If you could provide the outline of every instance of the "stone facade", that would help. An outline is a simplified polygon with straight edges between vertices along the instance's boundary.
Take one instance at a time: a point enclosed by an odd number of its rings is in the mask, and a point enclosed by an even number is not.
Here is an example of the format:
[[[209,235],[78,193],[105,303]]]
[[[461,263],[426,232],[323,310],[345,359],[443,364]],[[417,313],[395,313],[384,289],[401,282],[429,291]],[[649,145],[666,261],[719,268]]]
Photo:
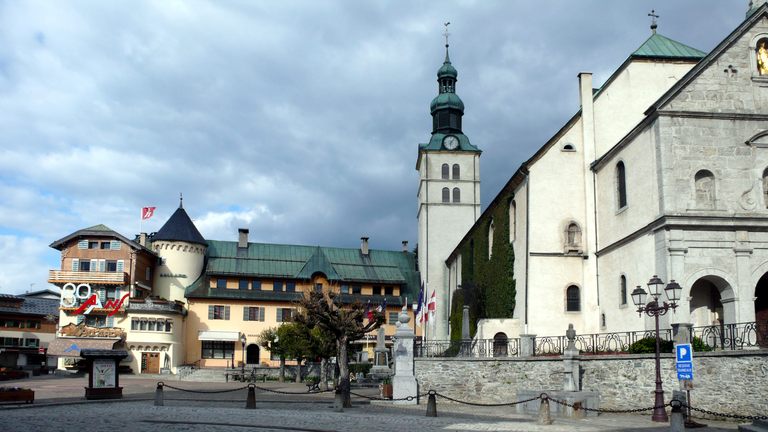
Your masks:
[[[515,401],[517,392],[525,390],[544,391],[561,391],[563,387],[563,360],[559,356],[524,359],[512,358],[467,359],[463,358],[419,358],[414,362],[420,393],[436,390],[458,400],[480,403],[506,403]],[[703,353],[694,353],[694,389],[690,393],[693,407],[725,413],[748,415],[760,415],[768,411],[768,401],[765,397],[768,392],[768,350]],[[582,374],[582,390],[599,392],[601,409],[632,409],[652,406],[655,386],[655,363],[653,355],[601,355],[597,356],[581,356],[580,363]],[[674,357],[670,354],[663,354],[661,363],[666,402],[670,400],[673,391],[679,388],[675,370]]]

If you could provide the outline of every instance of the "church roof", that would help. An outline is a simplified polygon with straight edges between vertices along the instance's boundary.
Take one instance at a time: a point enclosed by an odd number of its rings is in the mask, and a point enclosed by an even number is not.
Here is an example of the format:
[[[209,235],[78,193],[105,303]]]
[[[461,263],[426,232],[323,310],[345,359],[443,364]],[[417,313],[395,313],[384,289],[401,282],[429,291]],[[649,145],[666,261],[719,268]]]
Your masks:
[[[442,143],[445,136],[450,135],[456,136],[459,140],[459,147],[455,151],[463,151],[482,152],[479,148],[472,144],[467,136],[462,133],[444,133],[436,132],[432,134],[429,143],[419,143],[419,150],[443,150]]]
[[[657,33],[654,33],[636,50],[631,54],[630,58],[663,58],[668,59],[675,58],[682,59],[697,60],[707,56],[705,52],[699,50],[668,38]]]
[[[166,240],[167,241],[180,241],[197,244],[207,245],[206,241],[200,233],[184,209],[180,206],[160,229],[152,236],[152,241]]]

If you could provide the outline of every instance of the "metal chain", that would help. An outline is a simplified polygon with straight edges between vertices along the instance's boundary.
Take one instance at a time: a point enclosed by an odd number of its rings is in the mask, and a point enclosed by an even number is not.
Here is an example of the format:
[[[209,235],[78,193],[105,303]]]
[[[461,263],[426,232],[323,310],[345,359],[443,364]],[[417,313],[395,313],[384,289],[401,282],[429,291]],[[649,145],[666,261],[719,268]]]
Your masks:
[[[593,412],[604,413],[636,413],[653,410],[657,408],[656,406],[646,407],[648,408],[628,409],[597,409],[581,406],[577,408],[574,404],[570,404],[564,401],[559,400],[552,398],[545,394],[542,396],[541,394],[538,398],[550,400],[555,403],[575,409]],[[668,404],[660,406],[662,408],[667,406]]]
[[[167,387],[171,389],[185,392],[194,393],[201,393],[205,394],[206,393],[210,394],[217,393],[222,393],[239,391],[248,388],[248,386],[241,387],[233,389],[219,390],[197,390],[185,389],[166,384],[162,383],[157,384],[162,387]]]
[[[458,403],[473,406],[499,407],[500,406],[513,406],[518,404],[530,402],[538,399],[542,396],[537,396],[530,399],[515,402],[507,403],[500,403],[490,404],[471,402],[463,401],[456,399],[450,397],[440,393],[435,392],[434,394],[448,400]]]
[[[400,398],[385,398],[373,396],[369,396],[360,394],[350,391],[350,395],[352,395],[366,399],[370,400],[393,401],[412,401],[420,397],[426,396],[430,393],[425,393],[420,395],[412,396],[408,396]]]
[[[267,392],[279,394],[294,395],[320,394],[323,393],[331,392],[336,390],[336,388],[333,388],[325,390],[321,390],[310,392],[291,392],[283,391],[272,389],[261,387],[251,384],[255,388]]]
[[[768,416],[750,415],[742,415],[734,414],[720,413],[708,410],[693,407],[686,404],[682,404],[682,406],[698,412],[707,414],[718,417],[749,420],[768,420]]]

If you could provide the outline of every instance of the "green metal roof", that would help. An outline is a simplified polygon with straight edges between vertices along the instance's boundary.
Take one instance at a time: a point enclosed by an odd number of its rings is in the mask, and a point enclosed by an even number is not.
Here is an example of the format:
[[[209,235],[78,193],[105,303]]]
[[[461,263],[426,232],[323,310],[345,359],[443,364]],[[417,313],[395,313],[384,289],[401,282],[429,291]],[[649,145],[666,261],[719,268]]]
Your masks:
[[[630,57],[641,58],[669,58],[692,59],[702,59],[707,53],[668,38],[657,33],[653,33],[636,51],[634,51]]]
[[[461,133],[441,133],[437,132],[433,133],[428,143],[420,143],[419,145],[420,149],[427,150],[444,150],[442,144],[444,138],[448,135],[456,136],[459,140],[459,147],[452,151],[464,151],[481,152],[480,149],[472,144],[467,136]]]
[[[356,248],[337,248],[313,246],[249,243],[247,249],[238,247],[238,242],[208,240],[206,276],[220,275],[308,280],[316,273],[322,273],[332,282],[353,282],[377,284],[392,284],[403,285],[402,296],[414,297],[418,292],[419,280],[414,254],[409,252],[376,250],[370,250],[366,257]],[[187,293],[206,291],[203,283],[188,287]]]
[[[464,103],[456,93],[448,92],[438,94],[431,102],[430,107],[431,112],[433,115],[435,111],[443,109],[456,109],[462,112],[464,111]]]

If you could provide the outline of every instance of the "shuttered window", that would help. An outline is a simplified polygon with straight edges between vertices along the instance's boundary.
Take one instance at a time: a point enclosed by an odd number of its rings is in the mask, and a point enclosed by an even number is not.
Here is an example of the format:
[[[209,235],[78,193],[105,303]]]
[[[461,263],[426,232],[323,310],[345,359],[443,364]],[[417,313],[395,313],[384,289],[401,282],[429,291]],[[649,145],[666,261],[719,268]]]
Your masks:
[[[123,272],[124,270],[124,260],[119,260],[118,259],[116,268],[117,272]]]
[[[78,242],[78,249],[88,249],[88,240],[81,240],[79,241]]]
[[[243,307],[243,321],[265,321],[265,307]]]
[[[208,318],[214,320],[230,320],[230,307],[221,305],[209,305],[208,314]]]
[[[99,271],[99,264],[97,259],[91,259],[90,262],[90,270],[88,271],[95,272]]]
[[[72,260],[72,271],[79,271],[79,259],[76,258]]]
[[[121,242],[117,240],[112,240],[110,243],[110,250],[120,250],[121,248]]]

